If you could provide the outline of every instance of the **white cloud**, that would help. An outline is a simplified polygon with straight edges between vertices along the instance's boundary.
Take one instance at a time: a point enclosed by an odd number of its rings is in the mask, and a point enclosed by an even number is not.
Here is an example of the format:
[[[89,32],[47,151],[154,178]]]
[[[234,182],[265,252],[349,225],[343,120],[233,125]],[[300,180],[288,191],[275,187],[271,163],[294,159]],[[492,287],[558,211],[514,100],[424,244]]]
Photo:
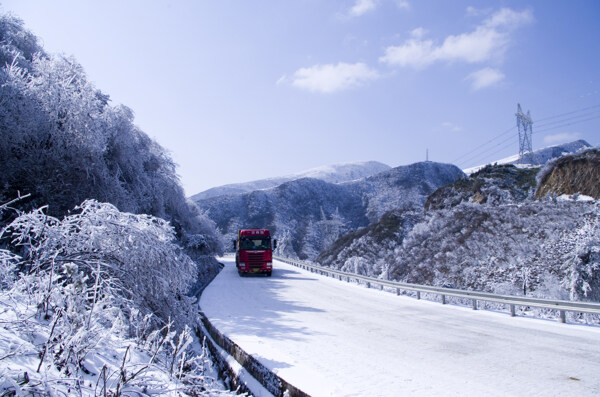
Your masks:
[[[469,63],[480,63],[503,55],[510,42],[510,33],[515,29],[534,20],[531,11],[527,10],[519,12],[504,8],[498,11],[482,22],[474,31],[457,35],[451,35],[446,37],[441,45],[435,45],[432,39],[423,39],[424,29],[420,28],[411,31],[411,38],[407,40],[401,46],[391,46],[386,48],[384,56],[380,57],[379,61],[394,66],[410,66],[416,68],[423,68],[439,61],[461,61]]]
[[[280,85],[285,83],[288,80],[286,75],[285,74],[283,75],[277,80],[276,85]]]
[[[410,33],[411,38],[416,39],[420,39],[424,37],[428,32],[427,30],[422,27],[420,27],[412,30]]]
[[[402,46],[388,47],[385,51],[385,56],[379,58],[379,61],[382,62],[397,66],[411,66],[415,68],[422,68],[427,66],[436,61],[434,42],[431,40],[424,40],[412,38],[406,41]]]
[[[463,129],[459,126],[451,122],[443,122],[442,125],[444,128],[453,132],[457,132],[462,130]]]
[[[396,4],[399,9],[409,10],[411,7],[409,2],[404,0],[396,0]]]
[[[560,133],[552,135],[548,135],[543,138],[544,143],[550,145],[558,144],[563,143],[569,142],[577,140],[581,138],[581,133],[572,132],[570,133]]]
[[[468,6],[466,10],[466,16],[471,17],[477,17],[490,14],[492,11],[490,8],[480,9],[470,6]]]
[[[485,68],[470,74],[467,79],[471,81],[472,86],[473,90],[477,90],[489,87],[497,84],[504,79],[505,75],[500,71],[496,69],[489,68]]]
[[[338,63],[337,65],[331,64],[321,65],[317,65],[307,68],[301,68],[294,73],[291,84],[296,87],[313,92],[327,93],[331,93],[359,86],[369,81],[379,78],[378,72],[370,68],[363,63],[347,64],[349,63]]]
[[[525,24],[531,23],[533,20],[533,16],[531,10],[527,10],[520,12],[515,11],[508,8],[503,8],[484,21],[484,25],[490,28],[499,28],[514,29]]]
[[[349,15],[354,17],[363,15],[364,14],[375,9],[377,6],[377,0],[356,0],[354,5],[349,11]]]

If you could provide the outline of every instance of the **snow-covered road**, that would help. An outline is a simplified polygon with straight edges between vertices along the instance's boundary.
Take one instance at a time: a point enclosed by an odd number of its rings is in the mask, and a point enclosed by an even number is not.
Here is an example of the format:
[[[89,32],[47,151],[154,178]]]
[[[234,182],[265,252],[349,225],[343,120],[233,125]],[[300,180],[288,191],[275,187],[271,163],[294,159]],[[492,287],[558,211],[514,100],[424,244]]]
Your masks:
[[[512,318],[507,314],[481,311],[398,296],[313,274],[280,262],[275,262],[273,277],[238,277],[233,258],[222,258],[225,268],[203,293],[200,304],[205,314],[218,329],[284,379],[313,396],[355,396],[442,395],[529,396],[600,395],[600,329],[534,319]]]

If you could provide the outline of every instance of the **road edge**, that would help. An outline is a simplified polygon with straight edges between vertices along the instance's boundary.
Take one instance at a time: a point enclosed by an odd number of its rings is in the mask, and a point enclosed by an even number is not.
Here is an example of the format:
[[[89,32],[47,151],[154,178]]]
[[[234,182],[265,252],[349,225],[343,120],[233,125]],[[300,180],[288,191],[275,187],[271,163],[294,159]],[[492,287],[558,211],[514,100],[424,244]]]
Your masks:
[[[232,358],[244,369],[263,387],[270,393],[277,397],[310,397],[310,395],[289,383],[269,369],[218,330],[203,313],[200,306],[200,298],[204,288],[197,296],[197,302],[199,310],[200,323],[195,332],[199,338],[206,341],[209,350],[218,368],[219,375],[230,390],[242,393],[252,393],[250,382],[242,378],[240,368],[234,368],[234,366],[228,358]],[[213,279],[218,275],[225,265],[221,264],[223,266]]]

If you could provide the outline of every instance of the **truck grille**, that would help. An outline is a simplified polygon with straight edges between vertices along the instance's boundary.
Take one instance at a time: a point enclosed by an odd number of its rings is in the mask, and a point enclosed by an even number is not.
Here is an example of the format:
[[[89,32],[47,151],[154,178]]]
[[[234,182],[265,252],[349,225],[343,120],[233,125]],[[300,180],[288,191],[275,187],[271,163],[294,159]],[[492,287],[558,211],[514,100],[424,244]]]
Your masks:
[[[248,253],[248,261],[250,265],[259,265],[263,263],[264,261],[264,254],[262,253]]]

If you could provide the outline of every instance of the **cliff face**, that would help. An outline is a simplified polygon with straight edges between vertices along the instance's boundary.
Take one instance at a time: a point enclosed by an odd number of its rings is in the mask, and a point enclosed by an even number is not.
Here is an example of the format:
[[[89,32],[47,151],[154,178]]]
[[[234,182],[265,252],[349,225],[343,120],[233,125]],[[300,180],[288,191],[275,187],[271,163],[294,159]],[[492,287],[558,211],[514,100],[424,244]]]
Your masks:
[[[569,195],[578,194],[590,196],[596,199],[600,198],[600,149],[593,149],[579,154],[562,157],[548,164],[540,174],[538,178],[538,187],[536,195],[538,199],[547,195]]]

